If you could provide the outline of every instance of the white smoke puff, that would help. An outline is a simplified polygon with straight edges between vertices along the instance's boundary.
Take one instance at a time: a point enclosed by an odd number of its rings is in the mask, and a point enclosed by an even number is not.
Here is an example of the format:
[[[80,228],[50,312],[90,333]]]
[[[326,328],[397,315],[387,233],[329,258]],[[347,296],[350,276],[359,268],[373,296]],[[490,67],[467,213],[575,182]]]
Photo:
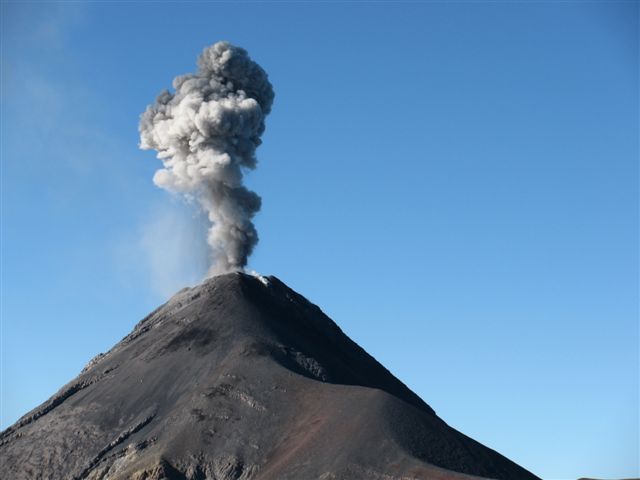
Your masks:
[[[198,60],[198,72],[177,77],[172,81],[175,92],[163,91],[142,115],[139,127],[142,149],[155,149],[164,166],[155,173],[153,180],[158,187],[196,199],[207,213],[211,225],[207,239],[212,252],[213,263],[208,273],[214,274],[243,269],[258,240],[258,236],[252,218],[262,205],[260,197],[242,185],[243,169],[254,169],[257,163],[255,153],[265,128],[265,118],[271,109],[274,93],[265,71],[249,57],[245,50],[225,42],[218,42],[204,50]]]
[[[248,272],[249,274],[250,275],[256,278],[262,283],[266,286],[269,286],[269,279],[262,275],[256,271],[254,270],[252,270]]]

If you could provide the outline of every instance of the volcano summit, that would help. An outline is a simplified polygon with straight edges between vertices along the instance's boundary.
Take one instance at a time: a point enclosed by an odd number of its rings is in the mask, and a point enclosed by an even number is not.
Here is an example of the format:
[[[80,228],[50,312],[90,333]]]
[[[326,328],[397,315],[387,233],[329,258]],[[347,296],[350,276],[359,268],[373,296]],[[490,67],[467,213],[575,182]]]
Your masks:
[[[365,479],[370,480],[462,479],[482,478],[532,480],[538,478],[511,461],[448,426],[422,400],[341,331],[321,310],[274,277],[256,278],[239,272],[212,277],[194,288],[184,289],[139,323],[132,332],[108,352],[95,357],[73,381],[0,435],[0,477],[6,479],[158,480],[162,479],[257,480]]]

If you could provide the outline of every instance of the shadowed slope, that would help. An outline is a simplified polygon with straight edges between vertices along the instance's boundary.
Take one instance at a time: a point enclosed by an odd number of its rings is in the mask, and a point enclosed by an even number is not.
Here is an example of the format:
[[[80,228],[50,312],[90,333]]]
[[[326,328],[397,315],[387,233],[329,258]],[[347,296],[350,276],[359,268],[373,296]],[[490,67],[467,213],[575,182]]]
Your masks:
[[[466,479],[469,475],[505,479],[536,479],[534,475],[446,425],[431,408],[349,338],[316,307],[272,276],[265,280],[238,273],[215,277],[196,287],[183,290],[141,322],[109,352],[92,360],[76,379],[0,435],[0,477],[16,479],[64,478],[69,479],[279,479]]]

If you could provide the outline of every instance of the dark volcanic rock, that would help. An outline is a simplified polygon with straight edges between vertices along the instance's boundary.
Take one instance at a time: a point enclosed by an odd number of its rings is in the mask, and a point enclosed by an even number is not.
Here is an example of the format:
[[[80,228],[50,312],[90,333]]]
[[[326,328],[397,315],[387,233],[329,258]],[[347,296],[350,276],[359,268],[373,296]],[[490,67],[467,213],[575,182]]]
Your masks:
[[[215,277],[194,288],[183,290],[137,325],[134,330],[109,352],[98,356],[77,377],[50,399],[0,434],[0,479],[123,479],[254,480],[366,479],[370,480],[469,479],[475,476],[514,480],[537,478],[511,461],[449,427],[424,402],[342,332],[320,309],[273,277],[264,280],[238,273]]]

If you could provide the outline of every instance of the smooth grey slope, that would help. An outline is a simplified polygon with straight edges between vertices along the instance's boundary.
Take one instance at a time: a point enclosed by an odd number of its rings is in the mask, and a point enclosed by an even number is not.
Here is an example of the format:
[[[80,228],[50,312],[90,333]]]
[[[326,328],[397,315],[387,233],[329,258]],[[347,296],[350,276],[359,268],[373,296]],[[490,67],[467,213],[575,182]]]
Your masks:
[[[15,479],[262,479],[454,479],[473,478],[463,474],[502,479],[533,479],[538,478],[507,459],[447,426],[432,409],[344,334],[321,310],[271,276],[266,282],[238,273],[215,277],[192,289],[185,289],[138,324],[135,329],[107,354],[95,357],[77,378],[0,435],[0,477]]]

